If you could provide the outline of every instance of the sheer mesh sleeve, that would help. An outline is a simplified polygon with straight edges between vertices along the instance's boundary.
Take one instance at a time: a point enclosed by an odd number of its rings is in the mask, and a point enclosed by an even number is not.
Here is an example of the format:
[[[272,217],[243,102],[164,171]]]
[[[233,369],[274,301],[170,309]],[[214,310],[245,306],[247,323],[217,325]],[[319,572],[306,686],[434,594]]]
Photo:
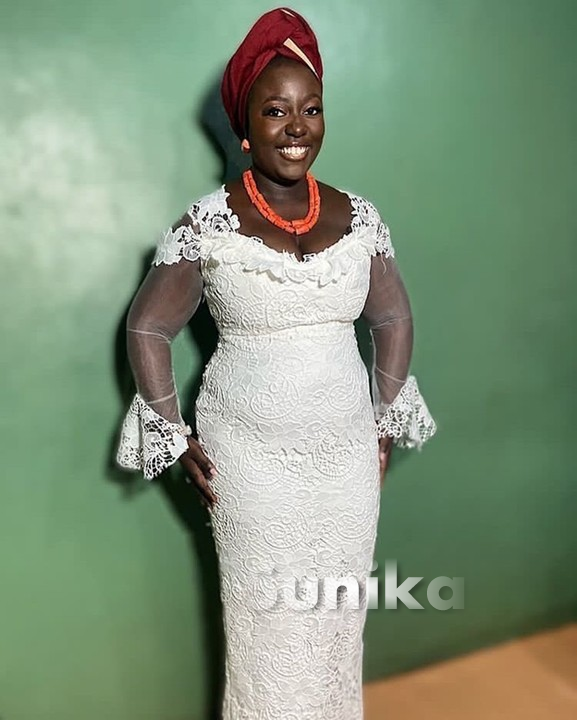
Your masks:
[[[416,378],[409,374],[413,345],[413,323],[410,302],[396,263],[387,228],[381,223],[380,240],[377,244],[377,254],[371,258],[370,287],[363,313],[370,330],[373,348],[371,379],[374,409],[379,437],[392,437],[394,443],[401,447],[418,448],[436,432],[436,425],[419,391]]]
[[[182,418],[172,364],[171,343],[195,312],[201,300],[203,286],[198,249],[199,236],[194,233],[190,216],[185,217],[166,232],[158,245],[153,264],[130,306],[126,326],[127,353],[137,390],[123,422],[116,460],[121,467],[142,471],[146,479],[151,480],[176,461],[188,448],[186,437],[191,431]]]

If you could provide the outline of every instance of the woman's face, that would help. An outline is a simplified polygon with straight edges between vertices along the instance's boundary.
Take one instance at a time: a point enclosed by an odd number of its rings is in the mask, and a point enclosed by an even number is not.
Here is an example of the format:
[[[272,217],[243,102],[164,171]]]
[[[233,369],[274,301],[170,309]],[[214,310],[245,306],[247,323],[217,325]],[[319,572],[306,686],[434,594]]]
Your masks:
[[[248,100],[248,137],[250,144],[253,166],[270,179],[283,184],[290,184],[303,178],[317,157],[323,141],[324,127],[321,84],[311,70],[302,63],[285,58],[275,58],[258,77],[251,89]]]

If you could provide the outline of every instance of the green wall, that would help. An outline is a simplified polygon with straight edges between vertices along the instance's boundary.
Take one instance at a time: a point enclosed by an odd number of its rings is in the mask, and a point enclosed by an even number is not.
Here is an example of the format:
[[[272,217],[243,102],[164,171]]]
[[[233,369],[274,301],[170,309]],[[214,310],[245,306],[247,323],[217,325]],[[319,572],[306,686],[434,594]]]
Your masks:
[[[214,556],[197,498],[170,475],[163,484],[148,485],[110,468],[116,430],[131,389],[122,349],[123,317],[159,232],[182,213],[190,201],[220,183],[222,164],[201,123],[223,65],[257,15],[275,6],[263,1],[123,0],[90,3],[68,0],[2,0],[0,26],[0,190],[2,330],[0,544],[0,718],[9,720],[201,720],[211,705],[219,635]],[[577,159],[574,31],[577,5],[571,0],[298,0],[294,4],[317,29],[326,67],[326,144],[314,170],[322,180],[370,197],[389,224],[414,308],[416,327],[414,368],[440,429],[423,453],[398,454],[383,492],[377,560],[397,559],[401,575],[465,577],[465,610],[441,612],[427,605],[424,582],[416,593],[425,610],[371,610],[366,631],[366,679],[377,678],[575,617],[577,596],[573,435],[576,301],[572,287],[577,223],[574,205]],[[182,388],[197,380],[207,338],[196,328],[197,343],[185,332],[175,343],[175,363]]]

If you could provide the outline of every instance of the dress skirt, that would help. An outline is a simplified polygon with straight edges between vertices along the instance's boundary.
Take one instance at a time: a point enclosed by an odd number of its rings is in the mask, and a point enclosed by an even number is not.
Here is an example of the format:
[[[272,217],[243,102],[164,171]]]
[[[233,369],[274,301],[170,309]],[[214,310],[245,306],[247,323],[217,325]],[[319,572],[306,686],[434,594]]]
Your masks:
[[[367,608],[366,580],[372,569],[380,497],[378,447],[367,372],[359,354],[353,324],[340,322],[275,331],[267,334],[222,333],[216,351],[206,367],[196,409],[198,437],[218,471],[211,484],[219,500],[211,512],[211,521],[219,562],[226,645],[223,720],[360,720],[362,716],[362,682],[363,632]]]

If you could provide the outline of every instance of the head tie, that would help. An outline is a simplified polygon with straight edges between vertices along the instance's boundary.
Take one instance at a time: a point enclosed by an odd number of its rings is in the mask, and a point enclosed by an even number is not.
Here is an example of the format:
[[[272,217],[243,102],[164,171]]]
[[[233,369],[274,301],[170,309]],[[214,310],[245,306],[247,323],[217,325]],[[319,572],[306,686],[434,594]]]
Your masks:
[[[279,8],[266,13],[258,19],[229,61],[224,73],[221,86],[221,93],[224,107],[234,131],[241,139],[245,137],[245,122],[248,96],[251,88],[256,79],[274,57],[283,56],[302,62],[314,73],[322,84],[323,68],[316,37],[305,19],[295,11],[287,8]]]

